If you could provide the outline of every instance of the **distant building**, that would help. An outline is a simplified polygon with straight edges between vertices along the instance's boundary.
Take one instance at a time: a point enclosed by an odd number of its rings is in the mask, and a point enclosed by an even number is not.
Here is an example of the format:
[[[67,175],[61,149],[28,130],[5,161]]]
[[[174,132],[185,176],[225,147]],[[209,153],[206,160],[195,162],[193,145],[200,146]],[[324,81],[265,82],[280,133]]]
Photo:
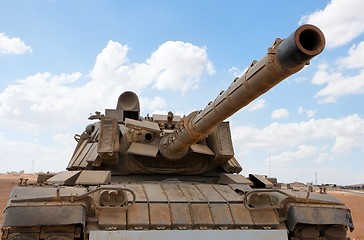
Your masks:
[[[290,183],[291,188],[292,187],[297,187],[295,188],[300,187],[306,187],[306,184],[305,183],[294,181],[296,182]]]

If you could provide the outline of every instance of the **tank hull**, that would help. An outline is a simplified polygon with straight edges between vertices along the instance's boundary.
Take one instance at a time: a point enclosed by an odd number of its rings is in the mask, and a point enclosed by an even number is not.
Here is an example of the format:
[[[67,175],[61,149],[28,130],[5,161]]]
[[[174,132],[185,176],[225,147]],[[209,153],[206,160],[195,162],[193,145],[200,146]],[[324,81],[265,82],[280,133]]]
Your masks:
[[[306,228],[319,236],[326,229],[333,228],[338,232],[346,235],[346,230],[353,227],[349,210],[334,197],[324,193],[275,188],[269,183],[266,188],[253,188],[256,180],[251,175],[250,180],[235,174],[224,174],[219,177],[179,176],[114,176],[107,180],[101,178],[87,186],[75,186],[80,176],[72,181],[65,181],[69,186],[50,186],[19,186],[14,189],[4,212],[3,239],[110,239],[169,239],[173,237],[179,239],[219,239],[224,236],[233,239],[305,239],[297,237]],[[315,230],[309,229],[315,226]]]

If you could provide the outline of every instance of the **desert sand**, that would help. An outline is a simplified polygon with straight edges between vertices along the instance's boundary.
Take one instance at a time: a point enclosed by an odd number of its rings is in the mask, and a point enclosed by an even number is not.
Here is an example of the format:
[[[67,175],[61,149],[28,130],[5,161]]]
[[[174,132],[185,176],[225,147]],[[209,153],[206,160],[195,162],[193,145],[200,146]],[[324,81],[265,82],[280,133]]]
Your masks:
[[[355,231],[348,233],[352,240],[364,240],[364,192],[359,193],[351,192],[346,192],[338,190],[329,190],[327,194],[332,194],[345,203],[348,208],[351,209],[352,214],[355,227]],[[5,208],[8,197],[13,187],[17,185],[20,181],[18,180],[21,178],[29,179],[30,183],[36,181],[36,175],[28,174],[0,174],[0,209],[2,210]],[[0,225],[2,225],[3,217],[2,211],[1,210],[0,219]]]
[[[339,191],[329,191],[328,193],[333,195],[346,204],[346,205],[351,211],[355,228],[353,232],[349,233],[349,237],[350,236],[352,240],[360,240],[364,239],[364,192],[358,193],[354,193],[356,192],[351,193]]]

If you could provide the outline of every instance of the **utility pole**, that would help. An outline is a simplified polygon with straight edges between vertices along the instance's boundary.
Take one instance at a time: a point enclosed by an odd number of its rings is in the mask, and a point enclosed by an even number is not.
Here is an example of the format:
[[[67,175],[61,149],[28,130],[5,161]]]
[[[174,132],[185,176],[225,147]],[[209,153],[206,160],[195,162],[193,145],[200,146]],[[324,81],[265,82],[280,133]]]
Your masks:
[[[315,171],[315,184],[317,187],[317,171]]]
[[[271,172],[271,150],[269,150],[269,177],[272,177]]]

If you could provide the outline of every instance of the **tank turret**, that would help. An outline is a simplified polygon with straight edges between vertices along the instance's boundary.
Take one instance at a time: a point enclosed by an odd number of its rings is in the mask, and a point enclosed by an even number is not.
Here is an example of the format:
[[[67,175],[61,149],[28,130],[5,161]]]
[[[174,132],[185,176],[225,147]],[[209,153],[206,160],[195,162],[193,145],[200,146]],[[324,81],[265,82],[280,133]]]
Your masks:
[[[229,124],[223,121],[286,78],[302,69],[310,60],[324,49],[325,39],[321,31],[313,25],[304,25],[299,28],[285,40],[277,39],[269,49],[267,54],[259,61],[253,61],[251,65],[242,76],[235,79],[225,92],[223,91],[201,111],[195,111],[184,117],[175,116],[171,112],[167,115],[155,115],[141,119],[138,96],[132,92],[126,92],[120,95],[116,109],[107,109],[104,115],[96,114],[90,119],[100,119],[100,122],[88,126],[83,134],[77,137],[79,142],[68,168],[69,170],[88,169],[109,169],[116,173],[128,174],[137,173],[172,173],[195,174],[224,171],[239,172],[241,168],[235,159],[231,140]]]

